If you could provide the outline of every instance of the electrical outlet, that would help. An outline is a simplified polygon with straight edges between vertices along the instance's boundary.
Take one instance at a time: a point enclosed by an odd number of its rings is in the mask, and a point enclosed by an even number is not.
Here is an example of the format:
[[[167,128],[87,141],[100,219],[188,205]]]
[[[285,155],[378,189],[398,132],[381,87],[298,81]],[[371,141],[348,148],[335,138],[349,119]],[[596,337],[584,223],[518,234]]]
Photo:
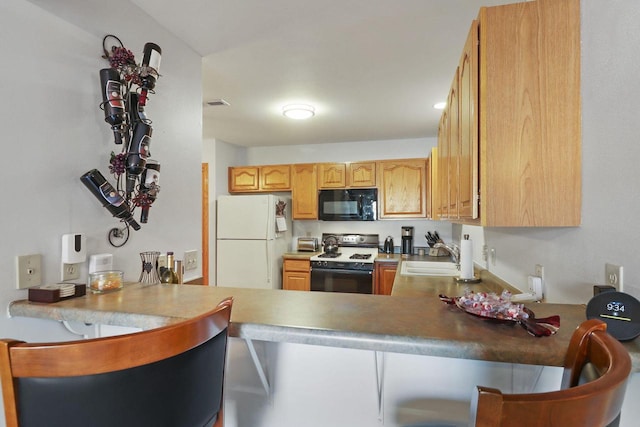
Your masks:
[[[497,257],[496,250],[495,248],[491,248],[490,251],[491,264],[495,266],[496,264],[496,259]]]
[[[62,263],[61,274],[61,280],[64,281],[78,279],[80,278],[80,269],[81,263],[70,264]]]
[[[40,286],[42,281],[42,255],[38,254],[29,255],[16,256],[16,285],[17,289],[24,289],[36,286]]]
[[[617,265],[606,263],[605,266],[605,285],[614,286],[618,292],[623,292],[623,267]]]
[[[184,256],[183,266],[185,271],[197,269],[198,265],[198,251],[196,250],[188,250],[190,251],[185,251]]]
[[[544,282],[545,277],[544,276],[544,267],[540,264],[536,264],[535,267],[535,273],[534,275],[541,278]]]

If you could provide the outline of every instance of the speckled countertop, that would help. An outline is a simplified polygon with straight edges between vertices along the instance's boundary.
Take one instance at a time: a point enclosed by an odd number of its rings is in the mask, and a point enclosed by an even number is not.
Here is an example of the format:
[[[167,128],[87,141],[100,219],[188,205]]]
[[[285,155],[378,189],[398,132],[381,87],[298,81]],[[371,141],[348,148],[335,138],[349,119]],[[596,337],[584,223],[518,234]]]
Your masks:
[[[506,362],[558,366],[562,364],[571,333],[584,318],[584,305],[533,304],[531,307],[539,317],[560,314],[563,323],[558,333],[552,337],[534,338],[518,325],[488,322],[471,316],[443,303],[427,289],[440,290],[444,282],[430,279],[421,283],[426,289],[420,296],[409,284],[404,297],[401,284],[393,296],[224,288],[193,285],[154,285],[128,284],[120,291],[99,295],[92,294],[51,304],[35,303],[24,300],[12,302],[9,308],[10,315],[36,318],[137,327],[147,329],[175,322],[203,313],[228,295],[234,297],[230,334],[236,337],[277,342],[287,342],[403,353]],[[632,354],[635,369],[640,371],[640,346],[634,341],[626,345]]]

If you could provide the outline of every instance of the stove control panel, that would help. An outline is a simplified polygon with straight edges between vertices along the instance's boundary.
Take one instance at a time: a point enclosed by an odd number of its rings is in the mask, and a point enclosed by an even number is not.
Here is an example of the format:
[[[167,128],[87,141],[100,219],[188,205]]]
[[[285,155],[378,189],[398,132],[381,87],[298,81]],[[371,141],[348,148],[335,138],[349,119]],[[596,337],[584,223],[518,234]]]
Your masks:
[[[311,270],[315,269],[333,269],[350,270],[369,271],[373,271],[374,263],[354,262],[328,261],[311,261]]]

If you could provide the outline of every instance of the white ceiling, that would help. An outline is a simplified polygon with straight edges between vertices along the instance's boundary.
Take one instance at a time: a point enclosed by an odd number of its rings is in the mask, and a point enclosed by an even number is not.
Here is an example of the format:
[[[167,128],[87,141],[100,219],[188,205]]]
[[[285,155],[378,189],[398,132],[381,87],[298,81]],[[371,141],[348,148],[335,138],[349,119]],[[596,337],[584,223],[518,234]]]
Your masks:
[[[434,103],[445,100],[471,21],[476,17],[480,7],[515,2],[511,0],[185,0],[176,1],[130,0],[203,56],[203,112],[204,136],[243,146],[261,146],[436,137],[440,112],[431,108]],[[316,117],[306,121],[295,121],[282,117],[281,106],[293,102],[311,103],[316,109]],[[231,106],[207,106],[206,102],[220,98],[228,101]]]

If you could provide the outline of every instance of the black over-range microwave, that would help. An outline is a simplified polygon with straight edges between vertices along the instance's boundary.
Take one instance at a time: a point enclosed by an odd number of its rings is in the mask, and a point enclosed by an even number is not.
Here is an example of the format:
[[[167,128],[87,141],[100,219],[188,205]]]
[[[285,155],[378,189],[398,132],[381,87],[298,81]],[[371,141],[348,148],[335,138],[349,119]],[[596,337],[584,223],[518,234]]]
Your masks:
[[[318,215],[320,220],[329,221],[373,221],[377,219],[377,189],[373,188],[365,189],[324,190],[319,190],[318,207],[319,210]]]

